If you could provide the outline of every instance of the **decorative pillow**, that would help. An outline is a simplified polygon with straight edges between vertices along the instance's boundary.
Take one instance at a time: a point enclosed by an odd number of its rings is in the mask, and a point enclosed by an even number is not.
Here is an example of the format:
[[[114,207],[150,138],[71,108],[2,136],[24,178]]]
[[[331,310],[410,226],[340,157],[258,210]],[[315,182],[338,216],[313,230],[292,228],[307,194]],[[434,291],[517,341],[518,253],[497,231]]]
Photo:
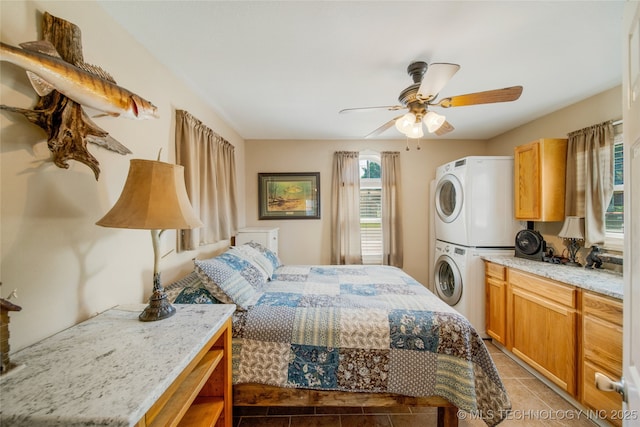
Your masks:
[[[200,287],[185,287],[180,293],[177,297],[174,302],[176,304],[218,304],[221,302],[211,295],[211,294],[207,289]]]
[[[262,275],[257,268],[238,256],[228,252],[226,252],[214,258],[206,260],[195,260],[195,271],[202,280],[206,289],[217,299],[224,303],[233,303],[240,309],[245,309],[256,302],[259,297],[257,288],[265,283]]]
[[[215,258],[227,264],[228,266],[237,271],[244,277],[251,286],[257,289],[263,286],[267,279],[263,270],[253,263],[248,261],[242,254],[231,250],[228,250]]]
[[[281,262],[275,253],[259,243],[252,241],[245,244],[257,250],[273,267],[274,270],[283,264]]]
[[[253,265],[263,274],[264,281],[270,280],[274,270],[272,262],[257,249],[247,244],[231,247],[228,252],[237,255]]]
[[[185,288],[193,288],[202,287],[202,281],[194,271],[193,271],[183,278],[164,287],[165,292],[167,295],[168,300],[172,303]]]

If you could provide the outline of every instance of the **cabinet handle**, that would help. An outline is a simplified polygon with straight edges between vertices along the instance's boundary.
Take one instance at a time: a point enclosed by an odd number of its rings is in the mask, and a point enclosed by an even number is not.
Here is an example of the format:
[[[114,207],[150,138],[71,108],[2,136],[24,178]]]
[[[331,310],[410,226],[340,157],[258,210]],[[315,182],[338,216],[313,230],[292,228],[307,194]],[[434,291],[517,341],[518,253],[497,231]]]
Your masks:
[[[626,390],[625,383],[623,378],[618,382],[611,379],[605,375],[599,372],[595,372],[595,385],[597,389],[607,392],[614,391],[620,394],[625,402],[627,401],[626,396]]]

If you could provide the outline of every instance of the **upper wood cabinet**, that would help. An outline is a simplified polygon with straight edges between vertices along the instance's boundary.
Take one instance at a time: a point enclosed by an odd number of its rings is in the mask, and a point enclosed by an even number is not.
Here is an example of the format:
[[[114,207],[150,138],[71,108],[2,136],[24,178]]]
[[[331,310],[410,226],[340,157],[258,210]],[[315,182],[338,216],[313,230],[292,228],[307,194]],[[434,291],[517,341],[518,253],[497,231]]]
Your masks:
[[[514,204],[515,218],[519,220],[538,221],[564,221],[565,189],[565,178],[567,147],[567,139],[540,139],[514,148]]]

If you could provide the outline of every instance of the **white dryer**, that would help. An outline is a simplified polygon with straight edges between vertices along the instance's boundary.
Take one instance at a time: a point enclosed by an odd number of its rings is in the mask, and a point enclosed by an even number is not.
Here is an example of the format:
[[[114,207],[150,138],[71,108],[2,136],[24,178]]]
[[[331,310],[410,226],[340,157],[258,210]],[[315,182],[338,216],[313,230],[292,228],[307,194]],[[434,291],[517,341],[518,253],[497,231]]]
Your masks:
[[[466,246],[481,247],[514,247],[515,234],[522,228],[519,222],[514,219],[513,196],[513,156],[470,156],[448,163],[437,168],[436,172],[435,209],[435,239]]]
[[[485,271],[482,256],[487,255],[513,255],[513,249],[483,248],[467,247],[436,240],[435,247],[434,281],[435,293],[443,300],[468,319],[480,336],[486,338],[485,301]]]

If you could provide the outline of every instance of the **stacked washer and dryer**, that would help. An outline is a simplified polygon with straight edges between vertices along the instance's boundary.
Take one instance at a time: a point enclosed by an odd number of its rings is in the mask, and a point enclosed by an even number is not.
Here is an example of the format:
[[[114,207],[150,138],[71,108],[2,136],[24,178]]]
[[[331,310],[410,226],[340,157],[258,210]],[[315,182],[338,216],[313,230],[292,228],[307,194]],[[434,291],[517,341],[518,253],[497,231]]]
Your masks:
[[[484,263],[481,257],[487,255],[513,255],[515,234],[522,228],[520,223],[514,219],[513,206],[513,156],[470,156],[448,163],[437,168],[436,173],[434,197],[434,218],[435,234],[434,253],[434,293],[466,317],[481,336],[486,338],[485,315],[485,302]]]

